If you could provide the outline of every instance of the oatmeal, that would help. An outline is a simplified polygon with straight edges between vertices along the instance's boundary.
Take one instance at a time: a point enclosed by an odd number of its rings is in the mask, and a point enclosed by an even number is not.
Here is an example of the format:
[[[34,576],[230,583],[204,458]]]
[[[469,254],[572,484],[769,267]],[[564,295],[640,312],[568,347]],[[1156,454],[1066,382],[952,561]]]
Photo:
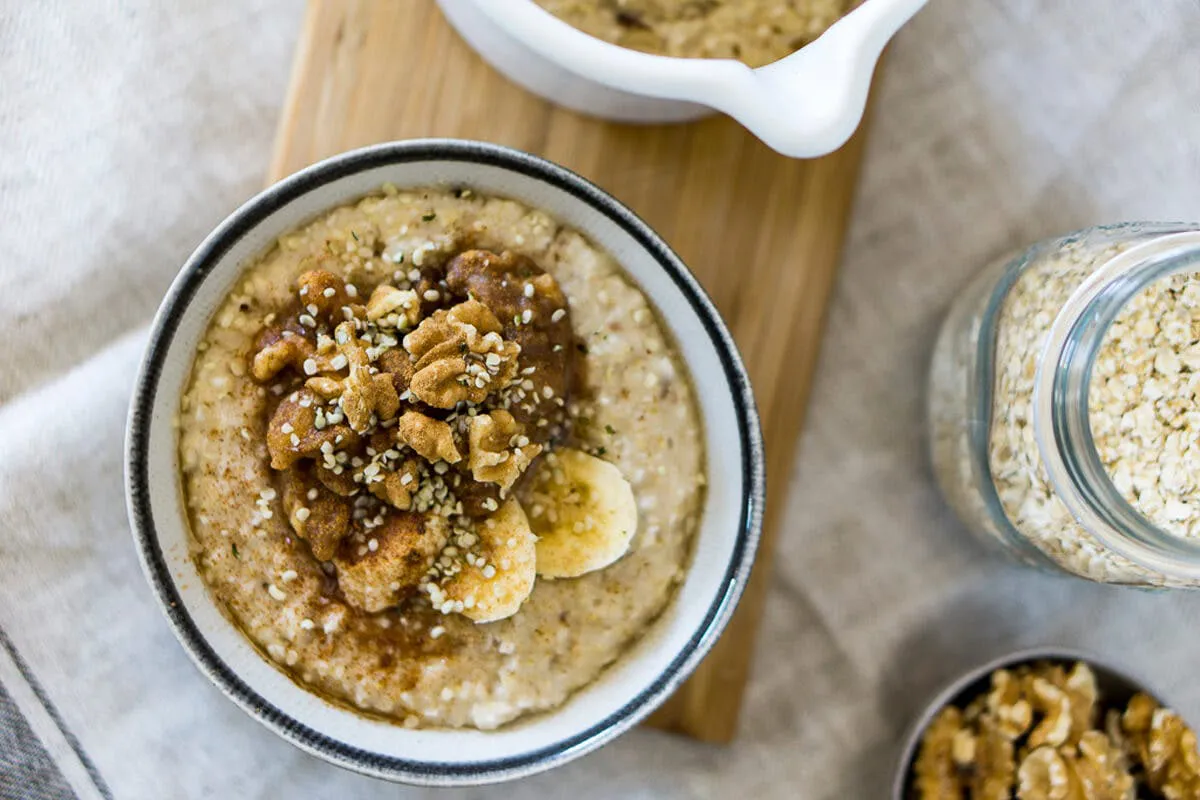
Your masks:
[[[390,187],[288,234],[246,270],[202,340],[180,412],[180,449],[194,557],[201,575],[222,608],[258,648],[301,684],[335,701],[407,725],[494,728],[522,715],[554,708],[617,659],[665,609],[684,574],[700,512],[704,484],[702,431],[687,375],[672,343],[643,296],[607,254],[541,212],[464,189],[403,191]]]
[[[1200,319],[1200,274],[1194,273],[1157,281],[1132,299],[1110,326],[1097,358],[1089,392],[1089,419],[1098,454],[1121,496],[1159,528],[1184,538],[1200,538]]]
[[[1137,539],[1136,525],[1118,495],[1159,529],[1188,539],[1200,507],[1200,454],[1189,439],[1197,416],[1192,362],[1200,366],[1200,286],[1193,275],[1155,281],[1155,257],[1136,258],[1093,288],[1095,272],[1131,247],[1188,229],[1180,226],[1128,225],[1094,229],[1038,245],[1014,258],[1004,258],[983,273],[956,302],[946,320],[935,349],[930,386],[931,439],[935,470],[947,499],[970,525],[1029,564],[1055,568],[1096,581],[1159,586],[1195,586],[1195,575],[1180,569],[1136,563],[1116,552],[1102,540]],[[1059,381],[1048,403],[1056,416],[1054,449],[1045,460],[1036,435],[1039,422],[1049,432],[1053,423],[1034,405],[1044,359],[1052,328],[1059,324],[1071,329],[1070,366],[1052,364],[1046,375]],[[1078,322],[1101,306],[1111,309],[1108,328]],[[1063,389],[1064,375],[1084,375],[1069,389]],[[1135,287],[1123,295],[1116,287]]]
[[[614,44],[648,53],[680,57],[737,59],[753,67],[758,67],[778,60],[813,41],[856,4],[850,0],[535,0],[545,9],[586,33]]]
[[[1034,388],[1040,355],[1057,313],[1086,277],[1124,248],[1118,245],[1099,247],[1071,246],[1029,267],[1012,285],[999,311],[995,355],[996,370],[988,461],[1004,513],[1020,532],[1054,560],[1098,581],[1135,582],[1145,574],[1138,566],[1102,547],[1073,517],[1051,483],[1034,437]]]
[[[961,699],[943,709],[925,731],[914,765],[909,796],[916,800],[944,800],[948,798],[985,798],[1029,800],[1131,799],[1135,797],[1190,798],[1200,796],[1200,760],[1195,733],[1175,714],[1146,694],[1136,694],[1126,702],[1111,703],[1101,694],[1090,666],[1079,661],[1069,666],[1053,663],[1038,663],[993,671],[988,689]]]

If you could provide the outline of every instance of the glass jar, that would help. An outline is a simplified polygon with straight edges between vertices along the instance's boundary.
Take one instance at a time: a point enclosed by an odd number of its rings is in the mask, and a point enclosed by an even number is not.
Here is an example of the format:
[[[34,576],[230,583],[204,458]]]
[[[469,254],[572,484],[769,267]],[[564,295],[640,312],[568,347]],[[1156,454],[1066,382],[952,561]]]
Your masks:
[[[1025,563],[1098,581],[1143,586],[1200,587],[1200,226],[1180,224],[1123,224],[1089,229],[1040,244],[990,265],[954,302],[939,334],[932,363],[929,400],[931,449],[935,473],[947,500],[971,528]]]

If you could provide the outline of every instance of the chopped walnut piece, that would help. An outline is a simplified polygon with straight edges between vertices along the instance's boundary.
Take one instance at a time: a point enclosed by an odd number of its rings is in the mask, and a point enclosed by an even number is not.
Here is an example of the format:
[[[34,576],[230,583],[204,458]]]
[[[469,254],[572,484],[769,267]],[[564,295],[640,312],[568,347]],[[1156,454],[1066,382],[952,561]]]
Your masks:
[[[400,510],[407,510],[411,508],[413,494],[417,491],[421,476],[421,464],[415,459],[407,459],[399,469],[386,473],[381,480],[371,482],[368,487],[374,495]]]
[[[1168,764],[1168,775],[1164,785],[1164,792],[1168,797],[1193,798],[1200,797],[1200,753],[1197,748],[1197,738],[1195,732],[1185,726],[1180,718],[1172,714],[1182,728],[1179,734],[1175,751]]]
[[[986,698],[987,711],[996,719],[998,730],[1012,740],[1024,735],[1032,724],[1033,712],[1029,702],[1023,697],[1022,684],[1009,670],[998,670],[992,674],[991,682],[992,687]]]
[[[1060,683],[1055,683],[1065,691],[1070,701],[1071,725],[1067,740],[1070,744],[1077,744],[1085,732],[1094,728],[1097,723],[1098,711],[1097,705],[1099,693],[1094,674],[1089,666],[1082,662],[1078,662]],[[1054,681],[1063,672],[1059,669],[1051,674],[1050,680]]]
[[[270,419],[266,437],[272,468],[279,470],[287,469],[302,458],[314,458],[324,456],[324,450],[349,450],[358,446],[359,436],[345,424],[328,425],[320,430],[316,428],[315,404],[316,400],[313,394],[306,389],[301,389],[281,401]]]
[[[1145,694],[1139,693],[1132,698],[1121,717],[1121,728],[1127,739],[1130,749],[1142,764],[1149,761],[1149,732],[1152,724],[1154,712],[1160,707],[1156,700]]]
[[[281,330],[269,329],[260,334],[256,346],[256,352],[252,362],[251,372],[254,378],[261,382],[269,381],[285,368],[290,367],[300,371],[304,362],[315,354],[312,343],[294,331],[287,329]]]
[[[399,399],[392,382],[391,376],[384,373],[372,374],[365,344],[357,336],[353,322],[346,321],[338,325],[335,331],[335,340],[340,353],[347,359],[348,375],[342,384],[341,405],[351,428],[360,433],[365,432],[371,425],[373,416],[380,420],[394,417],[399,408]]]
[[[301,305],[313,318],[331,325],[342,318],[342,308],[351,302],[342,279],[330,271],[322,269],[314,269],[301,274],[297,280],[298,292]]]
[[[1177,714],[1162,707],[1147,695],[1139,694],[1132,699],[1121,721],[1135,758],[1145,771],[1148,785],[1168,798],[1200,798],[1200,756],[1195,735]]]
[[[303,469],[295,468],[284,471],[282,475],[283,486],[282,501],[292,527],[299,537],[308,541],[314,557],[321,561],[331,560],[340,543],[349,532],[351,520],[350,504],[327,489]]]
[[[377,287],[373,292],[366,306],[366,316],[370,321],[402,330],[407,330],[417,325],[421,315],[421,299],[414,290],[401,290],[385,284]]]
[[[1073,782],[1081,792],[1080,796],[1089,800],[1131,800],[1134,796],[1134,780],[1128,769],[1125,757],[1119,746],[1109,740],[1105,734],[1097,730],[1088,730],[1080,735],[1078,749],[1078,757],[1066,759],[1068,769],[1072,774]]]
[[[326,400],[331,400],[340,396],[342,392],[342,382],[334,378],[323,376],[315,376],[306,381],[305,386],[315,394]]]
[[[481,403],[493,392],[504,387],[517,374],[519,346],[502,338],[500,323],[487,307],[475,300],[469,300],[450,309],[437,311],[422,321],[417,329],[405,336],[402,344],[415,361],[410,390],[416,398],[436,408],[452,408],[460,402]]]
[[[988,716],[979,720],[979,730],[974,748],[975,758],[970,783],[972,800],[1009,800],[1017,767],[1015,759],[1013,742]]]
[[[980,717],[988,707],[988,695],[979,695],[972,700],[963,710],[963,718],[965,723],[973,724],[977,722]]]
[[[314,471],[316,477],[327,489],[343,497],[350,497],[355,495],[359,492],[361,487],[355,482],[351,473],[344,469],[336,472],[323,463],[316,463]]]
[[[1059,747],[1065,743],[1070,732],[1072,719],[1070,699],[1065,691],[1042,677],[1030,677],[1028,693],[1031,703],[1042,719],[1030,733],[1028,740],[1028,747],[1035,749],[1044,745]]]
[[[1160,708],[1154,712],[1148,738],[1147,759],[1143,765],[1152,776],[1162,775],[1160,782],[1165,785],[1171,763],[1179,749],[1179,741],[1185,728],[1184,724],[1178,716],[1168,710]]]
[[[962,729],[962,713],[954,706],[948,706],[940,712],[930,724],[922,739],[921,746],[914,764],[915,785],[918,797],[940,800],[958,800],[964,797],[964,785],[954,758],[954,745],[957,733]]]
[[[510,489],[523,472],[542,450],[542,445],[530,443],[523,435],[523,430],[510,413],[501,409],[496,409],[487,414],[479,414],[469,419],[468,425],[469,453],[468,464],[476,481],[496,483],[504,490]]]
[[[446,543],[450,526],[438,516],[393,511],[386,515],[383,524],[344,542],[334,559],[337,568],[338,586],[348,603],[371,614],[395,605],[417,585]]]
[[[401,348],[390,348],[381,352],[376,360],[376,365],[381,372],[389,374],[398,396],[402,395],[409,389],[413,373],[413,363],[407,352]]]
[[[1017,800],[1073,800],[1071,793],[1071,776],[1066,763],[1060,754],[1052,746],[1045,746],[1035,749],[1027,755],[1021,763],[1017,773]]]
[[[452,464],[460,461],[462,457],[455,444],[452,430],[446,422],[438,420],[416,411],[408,411],[399,417],[396,429],[397,439],[412,448],[416,453],[431,462],[441,460]]]
[[[952,743],[952,755],[955,765],[961,770],[969,770],[977,756],[978,739],[969,728],[960,728],[955,734]]]

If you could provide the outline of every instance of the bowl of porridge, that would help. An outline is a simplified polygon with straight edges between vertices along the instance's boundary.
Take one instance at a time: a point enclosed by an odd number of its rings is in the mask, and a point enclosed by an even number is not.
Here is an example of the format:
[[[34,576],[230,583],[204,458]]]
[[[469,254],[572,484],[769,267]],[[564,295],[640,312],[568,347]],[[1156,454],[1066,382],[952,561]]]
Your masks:
[[[773,149],[792,157],[815,157],[838,149],[851,135],[862,119],[871,78],[882,50],[895,33],[927,0],[631,0],[515,0],[498,4],[489,0],[438,0],[444,15],[461,36],[490,64],[519,85],[554,102],[586,114],[619,121],[660,123],[692,120],[718,110],[734,118]]]
[[[143,567],[174,631],[200,670],[245,711],[287,740],[329,761],[376,777],[430,785],[464,785],[509,779],[551,768],[599,747],[641,720],[687,677],[719,636],[746,584],[759,535],[764,487],[761,435],[749,383],[733,342],[707,296],[668,246],[634,214],[584,179],[541,159],[500,146],[454,140],[415,140],[364,148],[309,167],[258,195],[223,222],[186,262],[155,319],[129,415],[126,473],[129,511]]]

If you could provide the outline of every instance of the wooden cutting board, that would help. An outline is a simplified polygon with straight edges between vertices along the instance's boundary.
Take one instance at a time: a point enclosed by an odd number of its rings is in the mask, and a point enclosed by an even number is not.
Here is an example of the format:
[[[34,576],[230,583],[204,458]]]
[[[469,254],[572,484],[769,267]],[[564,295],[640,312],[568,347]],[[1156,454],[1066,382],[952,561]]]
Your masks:
[[[728,118],[716,117],[688,125],[632,126],[600,122],[553,106],[507,81],[478,57],[445,22],[432,0],[310,0],[297,52],[269,175],[272,182],[320,159],[351,148],[389,140],[433,136],[485,139],[534,153],[582,173],[631,207],[664,237],[701,280],[731,328],[749,368],[763,420],[768,464],[766,528],[754,574],[730,627],[692,679],[651,718],[652,724],[709,741],[728,741],[733,737],[772,566],[783,501],[818,352],[825,310],[838,261],[862,151],[862,131],[837,153],[814,161],[791,160],[774,153]]]

